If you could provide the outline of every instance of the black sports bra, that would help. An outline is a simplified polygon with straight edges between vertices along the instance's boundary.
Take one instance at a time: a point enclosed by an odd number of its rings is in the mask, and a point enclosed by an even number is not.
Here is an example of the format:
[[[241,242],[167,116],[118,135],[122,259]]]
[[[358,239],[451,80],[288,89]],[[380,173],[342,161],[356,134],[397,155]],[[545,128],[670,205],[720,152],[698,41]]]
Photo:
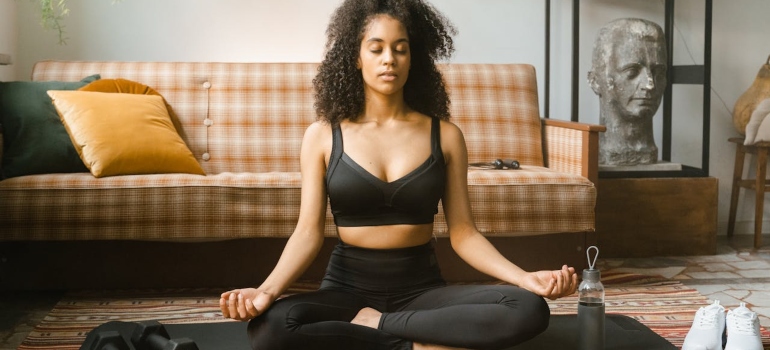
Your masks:
[[[446,175],[446,167],[440,144],[440,120],[433,117],[431,128],[431,154],[425,162],[406,175],[392,182],[385,182],[367,171],[344,153],[341,128],[337,125],[333,129],[333,143],[326,178],[327,191],[336,226],[345,227],[390,225],[401,224],[425,224],[434,222],[434,216],[438,211],[438,202],[444,194]]]

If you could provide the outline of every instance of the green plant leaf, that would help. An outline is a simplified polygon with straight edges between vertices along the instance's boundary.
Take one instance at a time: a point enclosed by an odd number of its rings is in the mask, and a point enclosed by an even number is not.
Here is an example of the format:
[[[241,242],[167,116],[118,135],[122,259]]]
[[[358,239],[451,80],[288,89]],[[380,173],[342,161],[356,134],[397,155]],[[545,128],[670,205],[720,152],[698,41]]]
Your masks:
[[[61,22],[63,18],[69,15],[69,9],[66,5],[66,0],[30,0],[38,3],[41,13],[41,26],[46,30],[54,30],[58,33],[60,45],[66,45],[66,37],[64,27]],[[113,4],[123,1],[121,0],[112,0]]]

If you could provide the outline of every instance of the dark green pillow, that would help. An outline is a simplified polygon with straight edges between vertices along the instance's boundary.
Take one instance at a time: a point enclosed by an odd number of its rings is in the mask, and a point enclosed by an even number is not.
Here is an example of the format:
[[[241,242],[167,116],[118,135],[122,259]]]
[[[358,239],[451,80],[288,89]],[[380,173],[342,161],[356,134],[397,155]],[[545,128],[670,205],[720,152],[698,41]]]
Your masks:
[[[8,178],[26,175],[54,173],[88,172],[75,149],[50,97],[45,93],[49,90],[75,90],[99,79],[100,75],[92,75],[78,82],[45,81],[39,82],[0,82],[0,121],[3,131],[3,148],[1,178]]]

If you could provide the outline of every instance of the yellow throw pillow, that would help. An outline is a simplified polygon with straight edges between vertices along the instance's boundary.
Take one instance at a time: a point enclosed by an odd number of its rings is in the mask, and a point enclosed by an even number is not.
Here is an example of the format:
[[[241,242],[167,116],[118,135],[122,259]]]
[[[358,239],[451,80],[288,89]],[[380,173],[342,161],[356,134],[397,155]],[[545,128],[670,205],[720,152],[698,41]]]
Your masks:
[[[131,94],[162,95],[154,89],[141,83],[121,78],[115,79],[100,79],[98,84],[90,83],[76,90],[80,91],[107,92],[114,93],[127,93]],[[178,132],[184,141],[187,139],[181,124],[172,107],[163,99],[172,122]]]
[[[90,83],[78,89],[80,91],[105,92],[151,95],[160,95],[157,91],[146,85],[133,81],[120,78],[115,79],[101,79],[99,84]]]
[[[81,91],[48,91],[78,154],[95,177],[122,175],[163,173],[185,173],[205,175],[204,171],[182,139],[177,133],[171,121],[162,97],[155,95],[122,94]]]

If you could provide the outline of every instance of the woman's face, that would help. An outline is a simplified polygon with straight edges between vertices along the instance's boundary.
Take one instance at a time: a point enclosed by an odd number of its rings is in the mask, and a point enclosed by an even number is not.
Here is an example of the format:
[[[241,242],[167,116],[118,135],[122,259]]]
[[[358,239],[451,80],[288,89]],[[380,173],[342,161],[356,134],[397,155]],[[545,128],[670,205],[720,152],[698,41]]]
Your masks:
[[[387,95],[401,92],[407,80],[410,67],[411,55],[407,30],[401,22],[387,15],[376,15],[370,22],[364,33],[360,48],[357,64],[362,73],[367,93],[374,92]]]

